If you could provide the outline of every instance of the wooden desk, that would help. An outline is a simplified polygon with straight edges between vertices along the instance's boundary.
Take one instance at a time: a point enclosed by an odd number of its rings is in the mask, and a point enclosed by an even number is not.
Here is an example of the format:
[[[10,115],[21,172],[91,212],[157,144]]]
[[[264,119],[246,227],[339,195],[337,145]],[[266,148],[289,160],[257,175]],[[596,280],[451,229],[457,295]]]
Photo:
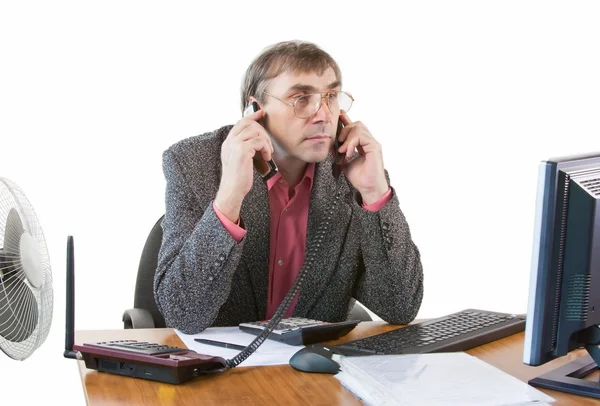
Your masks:
[[[220,405],[273,405],[277,404],[294,405],[361,405],[332,375],[301,373],[286,365],[263,367],[238,367],[218,375],[200,377],[179,386],[97,372],[86,368],[83,361],[77,361],[87,402],[91,405]],[[526,382],[530,379],[586,354],[583,349],[539,367],[530,367],[522,363],[524,333],[519,333],[501,340],[469,350],[468,353]],[[93,331],[77,331],[75,337],[76,343],[124,339],[131,339],[161,343],[186,348],[173,329],[133,329],[127,330]],[[397,328],[382,322],[363,322],[343,339],[333,343],[352,340]],[[599,400],[548,390],[542,390],[557,400],[554,405],[600,405]]]

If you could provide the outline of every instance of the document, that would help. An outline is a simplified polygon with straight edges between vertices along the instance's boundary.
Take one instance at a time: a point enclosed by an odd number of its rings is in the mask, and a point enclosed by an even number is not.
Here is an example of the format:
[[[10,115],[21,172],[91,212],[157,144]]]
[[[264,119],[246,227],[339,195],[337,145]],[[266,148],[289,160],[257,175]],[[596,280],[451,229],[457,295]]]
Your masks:
[[[198,334],[186,334],[176,329],[174,330],[187,347],[187,348],[203,354],[218,356],[228,359],[235,357],[240,351],[199,343],[193,340],[196,338],[200,338],[246,346],[250,344],[257,336],[245,332],[236,327],[211,327]],[[260,347],[254,353],[237,367],[289,364],[289,358],[305,346],[293,346],[275,341],[267,338]]]
[[[553,398],[510,375],[472,356],[462,352],[454,353],[437,353],[413,355],[397,355],[353,357],[334,356],[341,367],[341,372],[335,375],[336,379],[366,405],[391,405],[422,406],[435,405],[519,406],[534,405],[539,406],[554,402]]]

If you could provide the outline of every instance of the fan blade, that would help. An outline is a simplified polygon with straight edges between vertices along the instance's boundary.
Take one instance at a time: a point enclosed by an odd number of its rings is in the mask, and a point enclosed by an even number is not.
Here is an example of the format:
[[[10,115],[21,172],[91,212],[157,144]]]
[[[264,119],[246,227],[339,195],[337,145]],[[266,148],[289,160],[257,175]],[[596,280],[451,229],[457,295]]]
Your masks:
[[[38,308],[35,296],[28,285],[21,279],[14,277],[4,278],[0,287],[0,336],[12,342],[21,342],[29,338],[36,328],[38,321]]]
[[[8,214],[6,221],[6,226],[4,240],[4,252],[7,254],[11,254],[17,256],[19,255],[20,241],[22,233],[23,235],[24,229],[19,214],[15,208],[11,208]]]

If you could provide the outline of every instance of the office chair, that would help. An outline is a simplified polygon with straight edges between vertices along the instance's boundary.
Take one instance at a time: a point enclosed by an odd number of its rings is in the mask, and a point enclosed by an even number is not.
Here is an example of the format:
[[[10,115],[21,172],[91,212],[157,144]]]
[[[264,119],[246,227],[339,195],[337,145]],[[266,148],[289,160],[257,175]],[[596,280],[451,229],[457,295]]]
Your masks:
[[[162,226],[163,215],[154,225],[148,236],[141,255],[136,282],[134,298],[134,308],[128,309],[124,312],[122,318],[125,329],[152,328],[162,328],[166,327],[166,323],[162,315],[158,309],[154,298],[153,285],[155,271],[157,267],[158,253],[161,246],[163,233]],[[355,301],[348,317],[349,320],[371,321],[371,317],[364,307],[358,302]]]
[[[157,267],[158,253],[162,243],[163,230],[162,229],[162,221],[164,216],[161,216],[152,228],[148,236],[141,255],[137,276],[134,297],[134,308],[126,310],[123,315],[124,329],[139,328],[162,328],[166,327],[166,323],[155,302],[153,288],[154,275]]]

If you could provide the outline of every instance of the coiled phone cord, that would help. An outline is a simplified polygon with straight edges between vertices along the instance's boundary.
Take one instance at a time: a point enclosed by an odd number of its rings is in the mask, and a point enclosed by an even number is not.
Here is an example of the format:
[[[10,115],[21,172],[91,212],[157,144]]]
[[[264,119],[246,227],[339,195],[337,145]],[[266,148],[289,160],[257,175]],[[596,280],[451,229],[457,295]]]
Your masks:
[[[341,198],[340,185],[338,181],[338,190],[328,213],[325,221],[321,223],[317,231],[316,241],[308,247],[305,261],[294,283],[266,327],[249,345],[237,355],[234,358],[226,360],[227,369],[233,368],[239,365],[257,350],[281,321],[301,287],[303,281],[307,273],[308,269],[311,269],[316,256],[316,251],[320,248],[323,241],[329,230],[330,225],[337,206]]]

